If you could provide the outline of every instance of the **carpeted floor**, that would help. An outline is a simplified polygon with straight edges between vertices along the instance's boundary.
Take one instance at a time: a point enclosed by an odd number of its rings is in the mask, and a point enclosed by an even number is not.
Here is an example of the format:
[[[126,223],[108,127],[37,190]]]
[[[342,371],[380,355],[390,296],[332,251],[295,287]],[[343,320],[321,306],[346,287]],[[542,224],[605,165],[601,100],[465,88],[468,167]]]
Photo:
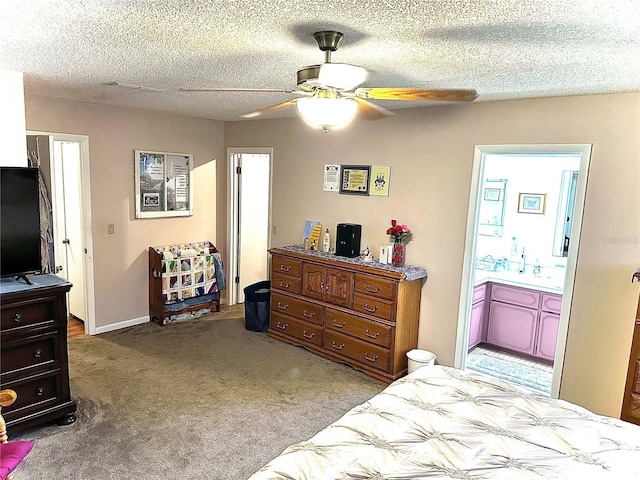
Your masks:
[[[68,427],[50,425],[11,436],[35,441],[34,449],[16,471],[16,480],[84,480],[125,479],[138,480],[168,478],[240,480],[246,478],[292,443],[307,439],[354,407],[381,391],[386,385],[347,366],[322,359],[300,348],[268,338],[266,334],[245,331],[241,311],[237,309],[163,327],[149,323],[95,336],[78,338],[69,342],[70,368],[72,396],[78,401],[78,420]]]
[[[507,360],[484,352],[478,353],[476,352],[468,356],[466,365],[468,369],[518,384],[529,388],[539,393],[549,395],[551,387],[552,373],[546,369],[540,369]]]

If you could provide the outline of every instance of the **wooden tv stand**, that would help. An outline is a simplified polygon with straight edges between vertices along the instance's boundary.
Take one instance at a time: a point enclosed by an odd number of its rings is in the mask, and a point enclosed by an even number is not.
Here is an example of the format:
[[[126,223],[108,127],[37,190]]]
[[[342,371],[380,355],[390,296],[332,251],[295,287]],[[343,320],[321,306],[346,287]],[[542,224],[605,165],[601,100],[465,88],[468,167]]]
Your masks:
[[[396,267],[315,251],[307,251],[299,247],[293,246],[269,249],[272,256],[271,283],[271,315],[268,336],[304,347],[322,357],[348,364],[379,380],[390,382],[406,374],[408,363],[406,353],[417,347],[419,316],[422,284],[428,273],[420,267]]]

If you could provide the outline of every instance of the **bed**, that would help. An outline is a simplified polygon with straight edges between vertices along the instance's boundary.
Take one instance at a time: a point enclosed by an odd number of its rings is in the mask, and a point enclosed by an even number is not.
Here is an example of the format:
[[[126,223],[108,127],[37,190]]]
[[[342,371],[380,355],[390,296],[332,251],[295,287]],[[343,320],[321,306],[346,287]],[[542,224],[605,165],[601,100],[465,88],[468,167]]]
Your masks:
[[[307,441],[290,446],[277,457],[251,476],[249,480],[381,479],[549,479],[640,479],[640,427],[617,419],[601,416],[564,401],[551,399],[517,386],[476,373],[443,366],[423,366],[389,385],[384,391],[357,407]]]

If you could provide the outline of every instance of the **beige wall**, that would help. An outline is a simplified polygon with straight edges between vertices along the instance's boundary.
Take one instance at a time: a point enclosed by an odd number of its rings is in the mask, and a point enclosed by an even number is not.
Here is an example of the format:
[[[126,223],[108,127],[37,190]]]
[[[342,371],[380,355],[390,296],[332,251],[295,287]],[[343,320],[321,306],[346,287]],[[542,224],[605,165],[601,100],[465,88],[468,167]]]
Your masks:
[[[2,110],[0,117],[0,166],[27,166],[28,162],[26,148],[25,125],[24,93],[22,72],[9,71],[0,69],[0,103]]]
[[[640,94],[543,99],[448,106],[398,111],[393,117],[373,122],[356,122],[346,129],[325,134],[308,128],[299,118],[225,123],[225,146],[274,146],[272,217],[279,233],[270,240],[274,246],[300,242],[304,219],[322,220],[334,235],[336,222],[350,222],[363,224],[362,246],[369,246],[377,257],[378,245],[387,242],[385,231],[391,217],[409,225],[415,237],[408,245],[407,262],[426,267],[430,276],[423,289],[420,322],[419,346],[437,353],[440,363],[453,365],[474,145],[496,144],[593,143],[591,167],[560,396],[603,414],[619,416],[627,368],[638,288],[630,283],[630,275],[640,264]],[[361,197],[322,192],[322,168],[325,163],[391,165],[390,197]]]
[[[26,124],[28,130],[84,135],[89,137],[95,296],[97,328],[144,318],[148,313],[148,246],[204,240],[224,243],[224,235],[218,235],[216,224],[217,196],[220,190],[216,184],[219,179],[215,170],[219,163],[224,163],[223,136],[223,123],[219,122],[146,111],[33,97],[27,97],[26,102]],[[134,149],[141,149],[194,154],[194,216],[162,219],[136,219],[134,195]],[[115,235],[107,235],[107,223],[115,223]]]

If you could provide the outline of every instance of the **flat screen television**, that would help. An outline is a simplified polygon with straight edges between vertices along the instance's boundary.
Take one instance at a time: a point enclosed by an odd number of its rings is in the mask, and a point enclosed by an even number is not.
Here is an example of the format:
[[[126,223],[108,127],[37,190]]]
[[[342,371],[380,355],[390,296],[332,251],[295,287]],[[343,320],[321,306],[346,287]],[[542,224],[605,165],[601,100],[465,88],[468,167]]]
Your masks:
[[[23,279],[28,282],[26,275],[41,272],[40,210],[39,205],[39,181],[37,168],[23,167],[0,167],[0,276],[5,277],[15,276]]]

